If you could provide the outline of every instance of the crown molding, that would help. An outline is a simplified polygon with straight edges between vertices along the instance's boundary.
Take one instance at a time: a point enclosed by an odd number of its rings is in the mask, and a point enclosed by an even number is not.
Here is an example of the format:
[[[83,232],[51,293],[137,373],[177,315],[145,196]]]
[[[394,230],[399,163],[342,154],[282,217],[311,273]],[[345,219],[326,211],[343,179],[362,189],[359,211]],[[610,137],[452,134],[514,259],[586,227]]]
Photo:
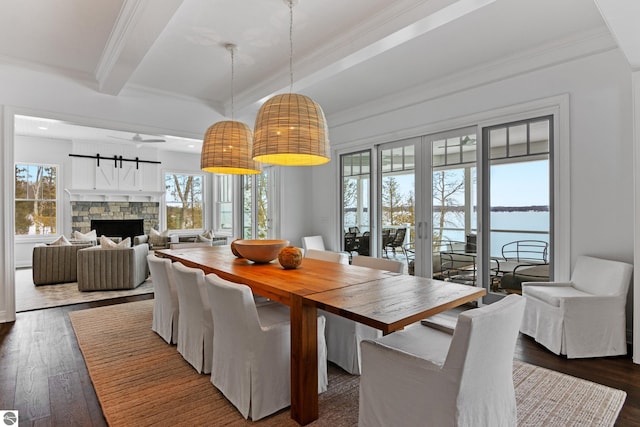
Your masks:
[[[379,98],[374,101],[330,114],[326,117],[331,128],[336,128],[379,115],[406,108],[460,92],[542,69],[612,50],[617,49],[617,45],[605,27],[594,29],[562,39],[500,59],[500,60],[470,68],[401,92]]]

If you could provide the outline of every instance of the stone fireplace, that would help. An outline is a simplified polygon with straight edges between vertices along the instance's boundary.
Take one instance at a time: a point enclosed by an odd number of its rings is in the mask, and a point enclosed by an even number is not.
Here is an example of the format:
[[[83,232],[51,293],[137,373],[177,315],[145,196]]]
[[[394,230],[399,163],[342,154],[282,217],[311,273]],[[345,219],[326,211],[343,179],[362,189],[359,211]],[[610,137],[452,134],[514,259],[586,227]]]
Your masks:
[[[118,220],[141,219],[144,221],[144,232],[148,233],[149,229],[154,228],[158,229],[159,219],[159,212],[160,206],[159,202],[143,201],[71,201],[71,208],[72,216],[71,227],[72,231],[78,231],[85,233],[91,231],[91,220]]]

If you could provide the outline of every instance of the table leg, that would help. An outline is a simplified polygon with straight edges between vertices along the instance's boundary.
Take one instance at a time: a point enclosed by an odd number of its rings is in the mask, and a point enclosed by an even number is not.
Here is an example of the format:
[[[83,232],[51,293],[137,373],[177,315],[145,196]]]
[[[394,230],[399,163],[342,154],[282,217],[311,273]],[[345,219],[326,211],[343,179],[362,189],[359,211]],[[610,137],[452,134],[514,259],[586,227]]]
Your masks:
[[[291,328],[291,418],[303,426],[318,418],[318,369],[317,346],[317,310],[315,306],[303,304],[303,297],[293,295],[290,308]]]

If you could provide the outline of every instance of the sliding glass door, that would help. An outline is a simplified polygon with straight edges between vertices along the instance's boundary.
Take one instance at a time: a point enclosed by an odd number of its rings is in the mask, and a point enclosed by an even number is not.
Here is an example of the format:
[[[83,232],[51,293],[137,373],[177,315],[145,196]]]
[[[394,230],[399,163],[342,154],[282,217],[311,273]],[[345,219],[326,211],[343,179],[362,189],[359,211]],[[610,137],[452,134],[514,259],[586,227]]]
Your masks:
[[[483,128],[484,151],[483,162],[485,171],[483,217],[483,252],[488,255],[483,259],[485,270],[483,280],[489,293],[487,298],[489,302],[506,293],[520,293],[522,281],[548,281],[552,278],[553,218],[554,211],[552,192],[553,175],[552,171],[553,117],[548,116]]]
[[[411,274],[415,274],[415,267],[416,209],[416,154],[420,149],[420,138],[414,138],[380,146],[379,151],[379,185],[378,200],[380,223],[378,237],[380,252],[383,257],[400,260],[407,263],[407,271]]]
[[[343,249],[355,254],[383,257],[403,261],[409,274],[487,288],[488,295],[485,301],[490,302],[510,293],[520,293],[522,281],[548,281],[553,279],[554,213],[553,136],[553,116],[549,115],[487,126],[473,126],[387,143],[376,147],[377,158],[372,159],[370,150],[341,155],[342,205],[342,224]]]

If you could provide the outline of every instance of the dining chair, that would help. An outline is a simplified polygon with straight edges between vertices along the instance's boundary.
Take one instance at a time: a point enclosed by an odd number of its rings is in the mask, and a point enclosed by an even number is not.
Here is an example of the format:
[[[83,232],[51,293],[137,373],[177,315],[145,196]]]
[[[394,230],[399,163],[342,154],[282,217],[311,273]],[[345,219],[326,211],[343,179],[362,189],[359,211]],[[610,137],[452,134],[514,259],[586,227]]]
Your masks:
[[[634,266],[628,263],[585,256],[578,256],[569,282],[522,282],[522,293],[526,300],[526,308],[520,331],[532,337],[555,354],[563,354],[570,358],[599,357],[627,354],[626,329],[626,309],[627,295]]]
[[[302,237],[302,242],[303,248],[305,252],[311,249],[318,250],[322,250],[322,251],[326,250],[323,238],[321,235],[316,235],[314,236],[308,236]]]
[[[158,257],[154,254],[149,254],[147,260],[153,285],[154,296],[154,300],[152,324],[152,330],[165,340],[168,344],[177,344],[178,338],[179,305],[172,264],[171,260]]]
[[[207,374],[211,372],[213,337],[213,323],[208,296],[205,289],[204,274],[202,270],[185,266],[177,262],[173,264],[179,307],[178,336],[177,350],[190,365],[199,373]]]
[[[352,265],[360,266],[397,273],[404,273],[404,263],[400,261],[396,260],[380,258],[371,257],[367,256],[356,256],[352,258]]]
[[[362,345],[362,371],[359,396],[359,426],[395,426],[515,426],[517,422],[515,393],[513,379],[513,360],[518,331],[525,305],[524,297],[510,295],[497,302],[460,313],[452,336],[443,330],[417,324],[375,340],[363,340]]]
[[[349,264],[348,256],[346,253],[321,250],[310,249],[305,252],[305,258],[310,258],[315,259],[332,262],[336,262],[344,264]]]
[[[213,348],[211,382],[236,407],[243,417],[256,421],[290,405],[291,401],[290,375],[291,371],[290,348],[290,315],[288,307],[277,303],[259,306],[255,304],[251,290],[248,286],[227,281],[214,274],[207,274],[205,281],[215,327]],[[323,316],[318,316],[317,325],[318,345],[318,393],[327,391],[328,381],[326,351],[324,332],[325,325]]]
[[[327,345],[327,359],[339,366],[352,375],[359,375],[361,371],[360,342],[364,339],[375,339],[382,336],[381,331],[363,324],[323,310],[319,310],[326,318],[326,326],[325,330]],[[400,261],[368,257],[366,256],[355,256],[352,260],[352,265],[360,266],[398,273],[403,272],[404,264]]]

